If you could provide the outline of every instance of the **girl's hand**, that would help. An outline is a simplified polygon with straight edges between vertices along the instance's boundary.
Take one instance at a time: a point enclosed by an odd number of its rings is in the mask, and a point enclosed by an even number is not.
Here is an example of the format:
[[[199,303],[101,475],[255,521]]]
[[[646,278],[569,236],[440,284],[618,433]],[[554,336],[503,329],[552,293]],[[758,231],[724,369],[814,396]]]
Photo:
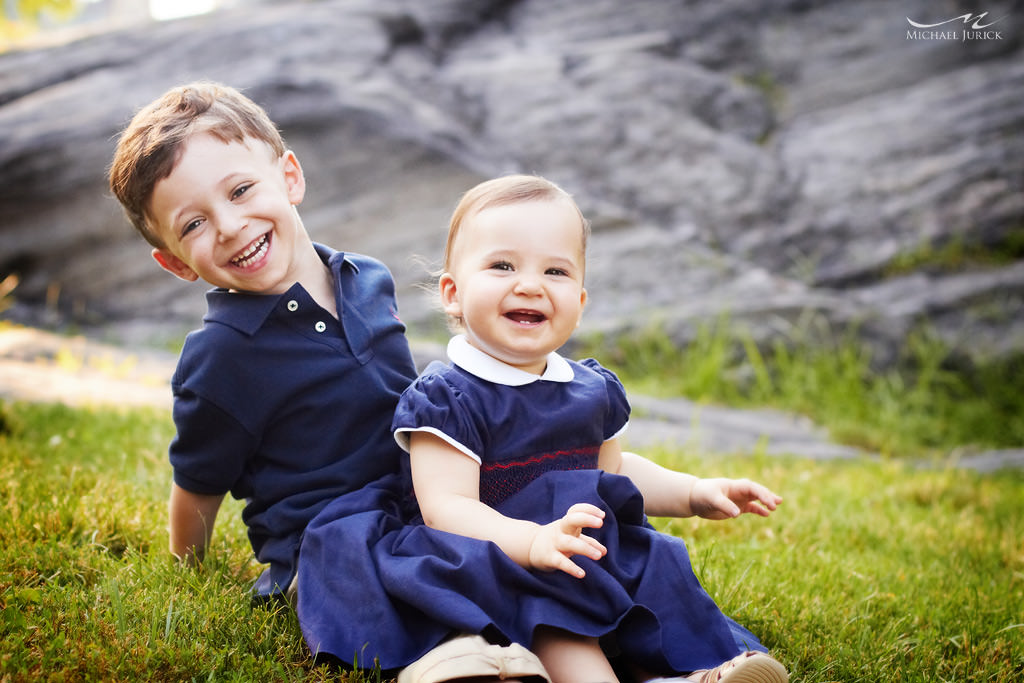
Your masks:
[[[709,519],[718,520],[736,517],[743,513],[751,513],[766,517],[782,502],[782,498],[758,483],[745,479],[711,478],[713,479],[698,479],[691,488],[689,503],[693,514]]]
[[[539,528],[532,541],[529,552],[530,567],[546,571],[561,570],[577,578],[584,578],[585,571],[569,558],[573,555],[582,555],[593,560],[599,560],[607,553],[606,548],[595,539],[582,533],[583,528],[599,528],[603,525],[604,511],[590,504],[578,503],[571,507],[562,518]]]

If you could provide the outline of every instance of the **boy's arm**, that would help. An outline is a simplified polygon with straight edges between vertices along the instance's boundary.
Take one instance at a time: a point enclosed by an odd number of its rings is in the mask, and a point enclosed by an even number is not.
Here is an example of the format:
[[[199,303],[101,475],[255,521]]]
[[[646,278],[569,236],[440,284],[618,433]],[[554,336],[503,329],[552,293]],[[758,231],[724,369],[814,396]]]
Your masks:
[[[594,539],[581,533],[583,528],[601,527],[603,512],[592,505],[580,504],[572,506],[563,518],[542,526],[529,521],[509,518],[479,500],[480,465],[442,439],[427,432],[411,432],[410,437],[410,452],[412,475],[416,496],[425,524],[431,527],[452,533],[493,542],[520,566],[545,570],[560,570],[582,579],[583,570],[568,558],[578,553],[596,560],[604,555],[605,548]]]
[[[644,497],[645,511],[650,516],[683,517],[698,516],[710,519],[725,519],[735,517],[745,512],[766,516],[775,509],[782,499],[765,487],[749,480],[720,478],[706,479],[665,468],[635,453],[623,452],[617,439],[611,439],[602,446],[599,456],[599,465],[603,470],[629,477]]]
[[[180,560],[191,562],[202,559],[211,540],[215,520],[224,495],[203,495],[190,492],[172,483],[169,505],[169,514],[170,552]]]

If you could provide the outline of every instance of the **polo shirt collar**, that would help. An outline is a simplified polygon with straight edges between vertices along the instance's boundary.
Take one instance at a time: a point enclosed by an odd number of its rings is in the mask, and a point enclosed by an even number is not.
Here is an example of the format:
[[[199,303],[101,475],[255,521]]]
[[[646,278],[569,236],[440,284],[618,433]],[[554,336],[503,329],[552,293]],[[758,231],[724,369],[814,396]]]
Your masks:
[[[286,292],[280,295],[273,295],[234,293],[222,288],[212,288],[206,294],[208,310],[203,320],[224,324],[250,336],[254,334],[264,325],[271,314],[284,298],[294,291],[304,289],[297,282]],[[340,296],[339,284],[341,267],[346,266],[358,274],[358,266],[343,253],[314,242],[314,248],[321,259],[331,270],[336,289],[335,296]]]
[[[546,369],[542,375],[533,374],[507,364],[470,345],[464,335],[457,335],[450,340],[447,349],[447,355],[452,362],[464,370],[486,381],[509,386],[523,386],[540,380],[556,382],[570,382],[574,377],[574,371],[566,359],[554,352],[548,353]]]

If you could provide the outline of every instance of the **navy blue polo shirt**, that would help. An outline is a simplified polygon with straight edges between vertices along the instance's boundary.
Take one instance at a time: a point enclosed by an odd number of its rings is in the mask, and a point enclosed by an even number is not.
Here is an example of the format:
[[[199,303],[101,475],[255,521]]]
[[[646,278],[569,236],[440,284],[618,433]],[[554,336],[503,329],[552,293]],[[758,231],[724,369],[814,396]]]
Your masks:
[[[390,432],[390,425],[399,396],[416,376],[403,325],[398,318],[393,278],[383,263],[362,255],[344,254],[316,244],[317,252],[333,273],[338,319],[319,306],[299,283],[282,295],[250,295],[214,289],[207,293],[208,312],[201,329],[188,334],[172,382],[176,435],[168,450],[176,484],[192,493],[214,495],[228,493],[247,502],[242,514],[257,560],[271,565],[256,589],[265,593],[291,583],[301,534],[308,523],[330,500],[399,469],[401,452]]]

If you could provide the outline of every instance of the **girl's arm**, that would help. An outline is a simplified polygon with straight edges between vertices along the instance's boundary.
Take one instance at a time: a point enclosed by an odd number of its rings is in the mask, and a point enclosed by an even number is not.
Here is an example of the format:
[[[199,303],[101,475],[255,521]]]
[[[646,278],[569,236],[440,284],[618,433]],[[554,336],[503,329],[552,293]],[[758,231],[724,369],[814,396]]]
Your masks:
[[[172,484],[169,507],[170,552],[181,560],[191,562],[202,559],[211,539],[215,520],[224,495],[203,495],[190,492],[180,487],[176,484]]]
[[[723,478],[703,479],[689,474],[668,469],[634,453],[623,452],[617,438],[604,442],[599,455],[599,467],[605,471],[628,476],[644,497],[645,511],[650,516],[687,517],[695,515],[710,519],[723,519],[735,517],[745,512],[766,516],[783,500],[765,487],[747,479],[731,479]]]
[[[410,452],[412,476],[417,500],[425,523],[430,527],[470,537],[494,542],[514,561],[523,567],[547,570],[560,570],[580,578],[584,576],[583,570],[568,558],[577,553],[598,561],[605,553],[605,548],[594,539],[581,533],[583,528],[598,528],[602,525],[603,513],[598,507],[587,504],[578,504],[571,507],[564,517],[545,525],[507,517],[479,500],[479,464],[437,436],[426,432],[411,432],[410,437]]]

